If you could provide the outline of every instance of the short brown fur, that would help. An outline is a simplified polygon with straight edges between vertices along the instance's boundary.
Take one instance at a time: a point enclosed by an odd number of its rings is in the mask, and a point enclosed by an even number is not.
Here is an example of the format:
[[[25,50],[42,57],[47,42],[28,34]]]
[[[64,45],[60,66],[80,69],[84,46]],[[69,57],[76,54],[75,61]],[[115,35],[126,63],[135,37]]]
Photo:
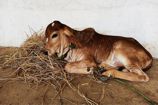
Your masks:
[[[68,51],[68,46],[72,43],[76,45],[76,48],[68,52],[68,56],[65,58],[69,63],[65,66],[65,70],[70,73],[75,73],[88,74],[92,73],[92,69],[97,66],[101,66],[107,69],[108,70],[101,75],[112,76],[118,78],[125,79],[131,81],[138,81],[145,82],[149,80],[149,78],[145,72],[142,70],[149,69],[152,64],[153,59],[151,55],[139,42],[132,38],[123,37],[121,36],[117,36],[103,35],[98,33],[92,28],[88,28],[81,31],[78,31],[73,29],[66,25],[61,23],[58,21],[54,21],[54,22],[48,25],[46,29],[45,35],[48,40],[45,47],[50,55],[56,53],[57,53],[61,56],[62,55],[67,51]],[[122,71],[120,71],[116,70],[120,67],[126,68]],[[52,38],[53,34],[54,33],[58,35],[56,38]],[[87,70],[87,68],[91,68],[91,71]]]

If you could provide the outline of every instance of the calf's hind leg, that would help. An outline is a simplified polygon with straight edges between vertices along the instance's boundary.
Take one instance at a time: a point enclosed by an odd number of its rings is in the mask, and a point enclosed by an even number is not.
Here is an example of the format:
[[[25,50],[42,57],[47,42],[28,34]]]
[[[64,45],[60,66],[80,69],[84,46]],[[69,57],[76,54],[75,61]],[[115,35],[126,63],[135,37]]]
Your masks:
[[[109,69],[105,72],[101,74],[107,76],[111,76],[115,78],[118,78],[131,81],[143,82],[147,82],[149,79],[149,78],[143,75],[140,75],[136,73],[132,72],[122,72],[115,69]]]
[[[133,67],[125,70],[127,72],[119,71],[116,69],[109,66],[105,64],[101,64],[100,66],[105,68],[107,70],[101,74],[110,77],[108,76],[112,76],[114,78],[118,78],[131,81],[146,82],[149,80],[148,76],[141,70]],[[135,72],[130,72],[130,71],[134,71]]]

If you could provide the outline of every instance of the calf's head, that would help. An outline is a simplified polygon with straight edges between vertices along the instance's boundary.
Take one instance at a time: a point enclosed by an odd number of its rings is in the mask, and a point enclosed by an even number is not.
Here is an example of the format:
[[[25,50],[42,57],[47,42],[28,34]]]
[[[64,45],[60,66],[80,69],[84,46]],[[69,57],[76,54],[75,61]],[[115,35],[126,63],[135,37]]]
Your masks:
[[[49,56],[50,55],[57,53],[58,56],[61,56],[68,48],[69,43],[68,38],[72,36],[71,28],[63,24],[58,21],[55,21],[51,23],[47,26],[45,33],[46,43],[45,48],[47,51]]]

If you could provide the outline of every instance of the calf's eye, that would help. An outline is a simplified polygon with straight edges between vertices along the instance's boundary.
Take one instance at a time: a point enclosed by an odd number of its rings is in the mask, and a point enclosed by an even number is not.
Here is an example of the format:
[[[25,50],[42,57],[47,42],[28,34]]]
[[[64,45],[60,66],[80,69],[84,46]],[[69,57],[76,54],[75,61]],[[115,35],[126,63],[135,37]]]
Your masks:
[[[52,38],[54,38],[58,36],[59,35],[56,34],[52,35]]]

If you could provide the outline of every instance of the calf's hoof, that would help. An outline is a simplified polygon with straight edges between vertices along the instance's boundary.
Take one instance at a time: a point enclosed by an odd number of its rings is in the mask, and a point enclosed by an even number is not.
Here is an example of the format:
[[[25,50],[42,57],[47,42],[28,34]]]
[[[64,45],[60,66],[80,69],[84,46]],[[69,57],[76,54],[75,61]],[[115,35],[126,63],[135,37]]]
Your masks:
[[[106,72],[106,69],[102,67],[96,67],[95,69],[94,67],[93,73],[94,77],[100,81],[104,82],[112,78],[111,77],[110,75],[109,77],[107,76],[102,75],[103,72]]]

